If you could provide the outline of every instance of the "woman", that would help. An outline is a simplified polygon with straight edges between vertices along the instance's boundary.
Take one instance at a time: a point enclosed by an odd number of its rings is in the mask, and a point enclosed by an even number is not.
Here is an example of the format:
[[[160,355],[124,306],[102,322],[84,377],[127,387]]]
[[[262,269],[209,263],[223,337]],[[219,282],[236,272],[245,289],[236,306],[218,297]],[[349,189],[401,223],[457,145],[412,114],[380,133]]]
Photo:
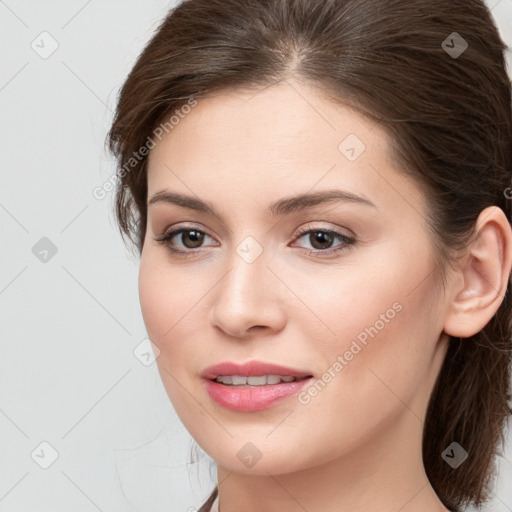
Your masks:
[[[505,46],[486,6],[479,0],[186,0],[170,12],[138,59],[121,90],[108,143],[119,161],[116,212],[121,232],[140,252],[139,295],[147,334],[159,351],[158,368],[172,404],[193,438],[217,463],[218,485],[200,511],[447,511],[484,503],[492,493],[493,461],[503,442],[503,428],[509,415],[512,237],[511,216],[512,123],[511,92],[504,59]]]

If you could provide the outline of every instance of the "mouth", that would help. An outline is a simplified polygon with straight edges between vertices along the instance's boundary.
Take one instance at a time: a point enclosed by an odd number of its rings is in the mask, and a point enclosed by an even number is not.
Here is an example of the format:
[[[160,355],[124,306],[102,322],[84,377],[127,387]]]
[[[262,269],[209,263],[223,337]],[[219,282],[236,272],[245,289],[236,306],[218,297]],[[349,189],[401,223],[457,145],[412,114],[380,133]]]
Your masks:
[[[274,384],[280,382],[290,382],[313,376],[310,372],[280,365],[261,361],[250,361],[244,363],[224,362],[208,367],[202,372],[201,377],[210,380],[222,379],[218,382],[229,385],[263,385]],[[262,381],[264,377],[267,381]],[[244,383],[242,379],[247,379]],[[257,380],[252,379],[254,376]]]
[[[224,408],[232,411],[243,412],[257,411],[269,408],[283,402],[300,391],[305,385],[313,380],[313,373],[270,363],[252,361],[247,363],[240,364],[229,362],[222,363],[208,368],[201,375],[205,382],[207,393],[214,402]]]
[[[278,375],[247,376],[235,375],[227,375],[225,376],[219,376],[212,380],[223,385],[233,387],[257,387],[301,381],[312,377],[312,375],[301,377]]]

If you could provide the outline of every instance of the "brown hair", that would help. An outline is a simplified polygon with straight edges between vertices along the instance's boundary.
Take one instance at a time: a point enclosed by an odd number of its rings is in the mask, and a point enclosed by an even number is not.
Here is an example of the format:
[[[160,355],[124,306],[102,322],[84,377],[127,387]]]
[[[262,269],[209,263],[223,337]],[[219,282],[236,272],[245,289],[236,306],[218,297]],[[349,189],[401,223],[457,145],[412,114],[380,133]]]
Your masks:
[[[453,261],[454,253],[469,242],[479,213],[489,205],[499,206],[511,220],[511,203],[505,191],[511,184],[512,156],[512,125],[511,86],[507,74],[503,42],[487,7],[479,0],[243,0],[186,0],[170,11],[137,60],[119,94],[117,109],[108,140],[119,166],[115,211],[122,237],[126,236],[142,251],[147,218],[147,158],[133,159],[133,155],[148,143],[148,136],[175,110],[210,91],[262,87],[291,77],[313,86],[379,122],[391,136],[393,153],[403,172],[420,184],[430,203],[429,220],[436,257],[445,263]],[[509,414],[512,311],[510,281],[501,307],[482,331],[468,339],[452,339],[429,403],[423,437],[423,458],[428,478],[443,503],[450,508],[482,503],[488,499],[492,479],[497,475],[492,462],[504,443],[504,428]],[[452,469],[440,455],[455,440],[470,454],[460,469]],[[201,509],[206,512],[217,494],[217,487]]]

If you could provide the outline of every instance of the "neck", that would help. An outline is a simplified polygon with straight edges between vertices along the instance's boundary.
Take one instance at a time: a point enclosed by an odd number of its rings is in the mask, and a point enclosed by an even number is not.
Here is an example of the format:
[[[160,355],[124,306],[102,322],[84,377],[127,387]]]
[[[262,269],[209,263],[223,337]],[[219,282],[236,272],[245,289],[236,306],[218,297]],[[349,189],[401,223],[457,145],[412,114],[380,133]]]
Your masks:
[[[422,421],[407,408],[404,412],[389,428],[374,433],[373,437],[344,455],[319,466],[285,474],[245,474],[233,472],[219,465],[218,472],[220,512],[259,512],[263,510],[270,512],[303,512],[307,510],[321,510],[325,512],[373,512],[377,510],[399,510],[403,512],[448,512],[429,483],[424,468],[422,458]]]

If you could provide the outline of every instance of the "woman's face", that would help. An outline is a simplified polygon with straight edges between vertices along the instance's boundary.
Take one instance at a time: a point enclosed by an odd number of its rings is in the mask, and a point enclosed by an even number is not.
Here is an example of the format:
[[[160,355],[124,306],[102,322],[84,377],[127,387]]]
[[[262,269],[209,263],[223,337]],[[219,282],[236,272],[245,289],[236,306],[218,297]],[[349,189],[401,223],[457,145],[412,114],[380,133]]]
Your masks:
[[[372,445],[374,452],[382,441],[396,438],[396,432],[420,438],[427,402],[447,347],[442,323],[446,305],[433,276],[432,242],[426,224],[428,205],[419,187],[398,172],[390,156],[389,140],[382,129],[352,109],[330,102],[318,92],[294,81],[250,92],[224,92],[201,99],[151,150],[148,165],[148,222],[139,275],[140,302],[148,335],[160,352],[157,362],[163,382],[178,415],[198,444],[222,466],[235,471],[258,474],[291,472],[357,454]],[[259,387],[243,387],[211,382],[216,375],[242,375],[252,368],[253,376],[273,374],[284,376],[286,370],[250,365],[244,368],[206,371],[213,365],[230,362],[241,365],[255,361],[287,367],[291,375],[307,379],[261,386],[262,380],[248,382]],[[154,240],[176,229],[184,229],[163,243]],[[172,200],[171,194],[187,196],[191,204]],[[323,201],[320,195],[338,190],[338,197]],[[312,194],[312,199],[296,201],[292,198]]]

